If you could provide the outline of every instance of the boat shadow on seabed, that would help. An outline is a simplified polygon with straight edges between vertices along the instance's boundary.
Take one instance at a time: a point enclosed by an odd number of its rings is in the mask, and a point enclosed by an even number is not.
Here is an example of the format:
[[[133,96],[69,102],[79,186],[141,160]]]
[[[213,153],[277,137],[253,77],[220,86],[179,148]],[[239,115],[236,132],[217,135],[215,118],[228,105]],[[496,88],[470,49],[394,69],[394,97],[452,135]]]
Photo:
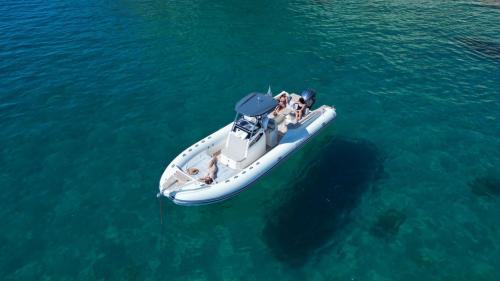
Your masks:
[[[264,241],[277,259],[292,266],[302,266],[314,252],[329,242],[340,229],[348,222],[349,214],[357,205],[363,194],[383,173],[383,160],[375,146],[367,141],[339,138],[334,138],[324,145],[321,150],[314,156],[316,160],[307,169],[303,169],[299,178],[295,178],[293,182],[287,182],[286,189],[293,193],[270,214],[262,233]]]

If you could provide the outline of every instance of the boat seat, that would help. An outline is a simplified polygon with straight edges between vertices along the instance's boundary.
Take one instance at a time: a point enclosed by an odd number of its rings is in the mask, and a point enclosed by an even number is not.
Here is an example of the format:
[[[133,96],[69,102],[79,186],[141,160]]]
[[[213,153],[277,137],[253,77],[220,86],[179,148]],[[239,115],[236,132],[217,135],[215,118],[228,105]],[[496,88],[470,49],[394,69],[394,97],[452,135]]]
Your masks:
[[[183,172],[179,170],[176,170],[174,173],[174,177],[180,182],[188,182],[192,180],[190,177]]]
[[[300,96],[296,94],[292,93],[291,95],[290,93],[290,96],[288,100],[288,103],[287,107],[293,110],[293,105],[294,103],[298,103]]]
[[[291,108],[287,106],[287,107],[282,110],[275,116],[272,113],[268,114],[268,118],[273,119],[276,124],[278,124],[282,123],[287,115],[294,112]]]
[[[247,146],[247,139],[243,139],[239,137],[235,134],[234,133],[230,133],[228,137],[228,140],[225,147],[223,148],[222,153],[222,154],[228,158],[233,160],[239,162],[245,159],[245,154]]]

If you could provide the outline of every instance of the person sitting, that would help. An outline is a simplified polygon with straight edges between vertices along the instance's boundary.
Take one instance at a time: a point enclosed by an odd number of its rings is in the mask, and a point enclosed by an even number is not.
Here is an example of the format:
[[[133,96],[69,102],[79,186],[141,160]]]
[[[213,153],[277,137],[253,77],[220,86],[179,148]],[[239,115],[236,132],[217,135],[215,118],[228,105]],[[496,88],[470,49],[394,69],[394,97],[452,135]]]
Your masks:
[[[278,104],[273,111],[272,114],[275,116],[284,109],[285,109],[288,103],[288,98],[286,94],[287,93],[282,93],[278,98]]]
[[[295,113],[295,117],[297,122],[301,120],[304,114],[306,107],[305,100],[301,97],[300,97],[296,107]]]
[[[207,174],[203,177],[199,179],[201,181],[207,184],[212,184],[216,177],[216,174],[218,170],[217,163],[217,155],[214,155],[208,164],[208,169]]]

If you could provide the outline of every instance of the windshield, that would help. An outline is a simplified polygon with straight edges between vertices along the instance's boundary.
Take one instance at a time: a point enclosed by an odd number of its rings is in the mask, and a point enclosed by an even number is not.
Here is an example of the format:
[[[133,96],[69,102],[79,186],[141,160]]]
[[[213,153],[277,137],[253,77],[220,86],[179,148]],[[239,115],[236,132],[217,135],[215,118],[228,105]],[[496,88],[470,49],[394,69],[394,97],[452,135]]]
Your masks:
[[[250,134],[251,135],[261,127],[259,121],[254,117],[250,117],[239,114],[238,114],[234,123],[233,127],[233,131],[237,132],[237,129],[244,131]]]

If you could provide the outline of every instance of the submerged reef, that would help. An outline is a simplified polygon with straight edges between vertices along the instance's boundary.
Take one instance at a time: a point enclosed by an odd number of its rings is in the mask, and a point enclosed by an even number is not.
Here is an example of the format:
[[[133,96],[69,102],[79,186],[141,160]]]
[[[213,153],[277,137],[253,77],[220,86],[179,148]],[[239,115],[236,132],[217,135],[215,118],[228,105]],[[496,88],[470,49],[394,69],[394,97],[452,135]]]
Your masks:
[[[496,0],[483,0],[480,2],[482,6],[483,6],[499,9],[500,7],[500,1]]]
[[[495,59],[500,59],[500,43],[495,42],[483,39],[474,38],[468,37],[461,37],[456,39],[460,44],[465,46],[474,52],[482,56]]]
[[[308,168],[299,172],[292,173],[300,176],[293,177],[285,183],[291,194],[281,205],[270,214],[263,230],[263,239],[276,258],[282,262],[292,266],[299,266],[305,263],[312,254],[318,249],[334,238],[336,233],[348,222],[350,213],[357,205],[364,192],[378,179],[383,170],[383,161],[374,145],[368,141],[335,138],[326,143],[317,155],[307,155],[316,161],[309,165],[305,162],[303,166]]]
[[[391,237],[397,234],[401,225],[406,221],[406,215],[401,211],[393,209],[389,209],[380,214],[370,228],[370,232],[373,236],[386,239]]]
[[[500,196],[500,177],[492,175],[486,175],[475,178],[472,182],[468,183],[472,193],[479,196],[491,197],[489,198]]]

